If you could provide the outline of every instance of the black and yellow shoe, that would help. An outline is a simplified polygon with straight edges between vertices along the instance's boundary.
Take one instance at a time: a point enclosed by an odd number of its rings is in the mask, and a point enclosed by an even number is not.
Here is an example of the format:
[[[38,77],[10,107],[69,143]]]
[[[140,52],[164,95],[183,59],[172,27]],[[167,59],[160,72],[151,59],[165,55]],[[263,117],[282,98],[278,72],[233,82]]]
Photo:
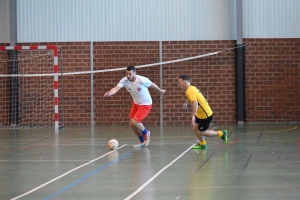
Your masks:
[[[203,145],[200,145],[199,143],[195,145],[191,148],[194,149],[207,149],[207,144]]]
[[[224,144],[227,144],[228,137],[227,130],[222,130],[223,135],[222,135],[221,139],[224,140]]]

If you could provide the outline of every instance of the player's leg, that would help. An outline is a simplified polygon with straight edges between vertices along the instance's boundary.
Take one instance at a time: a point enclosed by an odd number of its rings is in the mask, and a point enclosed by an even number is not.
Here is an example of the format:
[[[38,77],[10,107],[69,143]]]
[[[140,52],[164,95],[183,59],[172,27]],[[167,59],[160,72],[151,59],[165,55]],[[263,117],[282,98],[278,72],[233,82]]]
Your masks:
[[[195,121],[198,126],[195,126],[194,129],[195,134],[199,135],[198,136],[198,138],[202,137],[202,140],[199,139],[199,144],[198,144],[194,146],[193,145],[193,149],[206,149],[207,147],[206,140],[205,142],[204,136],[206,136],[210,137],[214,135],[210,135],[211,133],[210,131],[207,135],[206,133],[210,123],[211,123],[212,119],[212,116],[205,119],[200,119],[195,116]]]
[[[130,117],[131,117],[130,121],[130,125],[132,129],[139,138],[141,143],[133,146],[136,147],[148,146],[150,139],[150,131],[147,130],[142,123],[142,120],[147,116],[150,111],[152,106],[150,104],[149,106],[143,105],[134,105],[135,108],[133,112],[131,112]]]
[[[145,146],[148,146],[150,141],[150,131],[146,129],[144,125],[142,124],[142,120],[146,118],[150,111],[152,107],[152,105],[138,105],[137,107],[137,111],[134,116],[132,122],[133,122],[133,126],[135,126],[137,130],[139,130],[142,134],[144,138],[144,142]]]
[[[202,134],[203,136],[210,137],[217,136],[218,135],[217,131],[209,130],[205,130],[207,131],[203,131]]]
[[[139,144],[132,146],[134,147],[138,147],[138,146],[140,147],[144,146],[144,140],[143,136],[139,130],[137,129],[135,120],[133,118],[135,115],[138,109],[137,110],[137,105],[133,103],[132,104],[131,110],[129,115],[130,119],[130,126],[133,131],[139,139],[140,140]]]
[[[140,140],[139,145],[142,145],[143,147],[144,143],[144,138],[140,136],[142,136],[142,133],[137,129],[133,120],[133,118],[135,114],[137,111],[137,105],[134,103],[132,103],[131,108],[129,115],[130,120],[129,123],[130,126],[132,130],[139,139]],[[135,144],[134,146],[136,146]]]
[[[152,105],[141,105],[143,106],[139,106],[138,109],[137,114],[136,112],[135,116],[138,120],[141,123],[137,125],[138,128],[141,132],[143,134],[145,146],[148,146],[150,142],[150,131],[146,129],[142,123],[142,120],[146,118],[148,115],[152,107]]]
[[[209,125],[211,122],[213,118],[213,115],[208,118],[202,121],[203,122],[203,126],[199,127],[199,131],[201,132],[202,136],[209,137],[217,136],[221,138],[221,139],[224,140],[225,145],[227,142],[227,131],[225,130],[216,131],[210,130],[205,130],[208,129]]]
[[[227,130],[223,130],[215,131],[211,130],[207,130],[201,134],[204,136],[209,137],[217,136],[221,138],[223,140],[224,140],[225,145],[226,144],[228,139],[227,136]]]
[[[198,129],[199,124],[197,123],[195,123],[193,127],[193,130],[195,134],[199,141],[199,143],[191,148],[195,149],[206,149],[207,147],[206,142],[204,138],[201,134]]]
[[[133,131],[137,136],[138,137],[142,136],[142,134],[136,126],[136,123],[133,118],[130,118],[130,126]]]

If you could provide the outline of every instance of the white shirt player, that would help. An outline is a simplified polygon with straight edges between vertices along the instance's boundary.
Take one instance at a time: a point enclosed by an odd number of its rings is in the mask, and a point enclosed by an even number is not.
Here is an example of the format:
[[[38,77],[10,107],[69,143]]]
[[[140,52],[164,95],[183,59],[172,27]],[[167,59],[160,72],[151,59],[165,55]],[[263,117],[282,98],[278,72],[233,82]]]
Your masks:
[[[125,87],[127,90],[131,95],[135,104],[142,105],[152,105],[152,99],[148,89],[151,86],[152,82],[147,78],[143,76],[137,75],[135,76],[136,78],[134,82],[129,81],[126,76],[125,77],[121,79],[117,86],[118,86],[121,88]]]

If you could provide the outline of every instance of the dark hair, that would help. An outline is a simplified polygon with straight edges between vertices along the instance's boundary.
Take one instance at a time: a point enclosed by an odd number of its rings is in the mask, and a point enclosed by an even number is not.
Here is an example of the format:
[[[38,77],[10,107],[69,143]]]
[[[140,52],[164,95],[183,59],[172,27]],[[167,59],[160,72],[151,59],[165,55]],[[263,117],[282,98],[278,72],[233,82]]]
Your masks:
[[[181,79],[185,81],[189,81],[190,83],[190,77],[187,75],[181,75],[180,74],[179,79]]]
[[[127,71],[131,71],[136,72],[136,68],[133,66],[128,66],[127,69]]]

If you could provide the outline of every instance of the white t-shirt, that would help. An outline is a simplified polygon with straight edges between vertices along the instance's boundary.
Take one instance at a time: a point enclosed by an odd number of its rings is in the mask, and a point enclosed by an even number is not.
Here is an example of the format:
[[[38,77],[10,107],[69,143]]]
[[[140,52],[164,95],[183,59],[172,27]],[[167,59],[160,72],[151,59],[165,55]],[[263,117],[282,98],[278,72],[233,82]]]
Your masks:
[[[148,89],[148,87],[150,87],[152,83],[149,79],[143,76],[137,75],[136,74],[136,78],[134,82],[129,81],[127,78],[127,77],[122,78],[120,81],[117,86],[118,86],[121,88],[125,87],[127,90],[131,95],[135,104],[142,105],[152,105],[152,99]]]

